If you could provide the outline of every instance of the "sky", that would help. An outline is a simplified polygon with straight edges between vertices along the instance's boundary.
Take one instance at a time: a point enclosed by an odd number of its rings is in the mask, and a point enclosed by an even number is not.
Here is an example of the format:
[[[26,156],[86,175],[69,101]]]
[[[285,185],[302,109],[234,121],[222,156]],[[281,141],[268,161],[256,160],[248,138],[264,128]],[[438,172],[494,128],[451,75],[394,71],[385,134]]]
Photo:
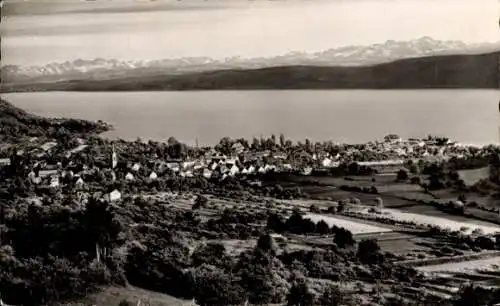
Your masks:
[[[496,0],[276,0],[272,1],[258,0],[159,0],[152,2],[135,2],[131,0],[98,0],[94,2],[75,0],[8,0],[4,2],[3,18],[0,31],[2,38],[2,65],[41,65],[78,59],[104,58],[126,60],[150,60],[191,56],[206,56],[220,59],[235,56],[247,57],[274,56],[294,51],[315,52],[341,46],[380,43],[390,40],[409,40],[427,36],[442,40],[458,40],[470,43],[495,42],[500,41],[498,22],[500,3]]]

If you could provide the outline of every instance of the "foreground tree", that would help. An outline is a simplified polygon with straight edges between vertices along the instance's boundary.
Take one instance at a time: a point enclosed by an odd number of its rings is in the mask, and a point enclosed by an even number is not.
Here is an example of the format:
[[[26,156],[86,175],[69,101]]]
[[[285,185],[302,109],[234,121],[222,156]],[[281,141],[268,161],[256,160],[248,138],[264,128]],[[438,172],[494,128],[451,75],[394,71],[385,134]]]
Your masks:
[[[287,306],[310,306],[314,305],[314,296],[310,291],[308,286],[305,280],[299,280],[292,286],[287,297]]]

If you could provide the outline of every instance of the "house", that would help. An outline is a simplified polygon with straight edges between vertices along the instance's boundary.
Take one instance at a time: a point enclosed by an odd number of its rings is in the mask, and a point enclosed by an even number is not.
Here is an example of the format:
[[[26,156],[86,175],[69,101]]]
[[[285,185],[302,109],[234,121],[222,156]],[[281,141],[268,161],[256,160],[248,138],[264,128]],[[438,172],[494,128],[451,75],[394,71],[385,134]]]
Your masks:
[[[185,161],[187,162],[183,162],[182,167],[184,169],[193,168],[195,165],[195,161]]]
[[[0,166],[8,166],[12,163],[11,162],[10,158],[0,158]]]
[[[57,143],[55,142],[48,142],[44,144],[41,147],[42,150],[47,151],[55,147],[56,145],[57,147]]]
[[[180,167],[178,163],[167,163],[166,165],[168,169],[169,169],[174,172],[178,172],[180,171]]]
[[[263,174],[263,173],[267,172],[266,171],[264,167],[259,167],[258,172],[259,173]]]
[[[311,167],[305,167],[302,172],[303,175],[311,175],[313,168]]]
[[[220,172],[223,173],[228,173],[230,170],[227,166],[223,165],[220,167]]]
[[[207,179],[211,178],[212,176],[212,171],[208,169],[205,168],[203,171],[203,176]]]
[[[239,168],[235,165],[234,165],[230,168],[229,173],[232,176],[234,176],[240,172]]]
[[[384,141],[387,143],[398,143],[402,141],[401,137],[400,137],[397,135],[393,134],[389,134],[384,137]]]
[[[149,175],[149,179],[154,180],[155,180],[159,177],[158,176],[154,171],[150,173],[152,174]]]
[[[218,163],[215,162],[210,166],[211,170],[216,170],[218,166]]]
[[[28,174],[28,178],[33,184],[37,185],[40,184],[42,180],[41,181],[41,177],[37,176],[36,175],[34,171],[32,171]]]
[[[125,179],[130,181],[134,180],[134,177],[130,172],[126,174]]]
[[[59,185],[59,178],[57,176],[53,176],[50,181],[50,186],[51,188],[55,188],[59,187],[60,183]]]
[[[120,200],[122,195],[121,194],[118,190],[115,189],[115,190],[108,194],[107,198],[112,202]]]
[[[332,166],[333,161],[329,158],[327,157],[323,159],[321,163],[323,167],[327,168]]]
[[[84,184],[84,182],[82,178],[80,176],[76,182],[75,181],[75,186],[78,188],[83,188]]]
[[[285,160],[287,159],[287,155],[284,153],[276,153],[275,155],[274,153],[274,158],[279,159]]]
[[[237,142],[233,144],[231,148],[233,152],[237,153],[235,154],[240,154],[244,152],[245,148],[240,142]]]
[[[181,177],[192,177],[194,176],[191,170],[190,172],[189,170],[187,171],[183,171],[180,173]]]
[[[140,164],[136,163],[132,166],[131,170],[136,172],[140,170],[141,167]]]
[[[264,171],[267,172],[276,170],[276,166],[272,165],[266,164],[264,168]]]
[[[243,171],[242,169],[241,174],[248,174],[249,173],[247,168],[243,168]]]
[[[56,175],[58,172],[59,171],[55,169],[53,170],[40,170],[38,174],[38,176],[43,178],[44,177]]]
[[[71,171],[65,171],[62,173],[62,177],[65,178],[67,177],[71,179],[74,175],[73,171],[69,170]]]
[[[248,170],[248,174],[251,174],[256,172],[256,168],[252,165],[246,170]]]

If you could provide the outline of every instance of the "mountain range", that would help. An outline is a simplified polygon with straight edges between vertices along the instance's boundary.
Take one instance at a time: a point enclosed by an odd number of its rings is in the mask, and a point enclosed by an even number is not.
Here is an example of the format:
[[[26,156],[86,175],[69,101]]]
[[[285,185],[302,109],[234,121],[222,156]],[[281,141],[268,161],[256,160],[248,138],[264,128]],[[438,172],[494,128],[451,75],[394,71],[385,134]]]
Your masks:
[[[88,79],[47,82],[30,82],[14,84],[3,84],[2,92],[51,91],[100,91],[195,90],[247,90],[270,89],[406,89],[453,88],[499,89],[500,76],[498,68],[500,51],[482,54],[442,55],[405,59],[368,66],[347,67],[335,66],[324,67],[320,66],[302,66],[298,65],[260,68],[252,69],[228,69],[208,71],[200,71],[181,74],[165,74],[118,77],[105,80]]]
[[[73,80],[104,80],[142,76],[147,77],[162,75],[175,75],[234,69],[259,69],[272,67],[295,66],[340,67],[350,66],[354,67],[375,65],[403,59],[452,54],[475,54],[484,53],[500,49],[500,43],[468,44],[458,41],[442,41],[433,39],[429,37],[423,37],[419,39],[407,41],[396,41],[390,40],[384,43],[362,46],[357,45],[330,49],[314,53],[298,52],[291,52],[284,55],[272,57],[246,58],[233,57],[220,60],[204,57],[190,57],[145,61],[123,61],[112,59],[97,59],[87,60],[81,59],[59,63],[52,63],[41,66],[28,66],[8,65],[1,68],[2,83],[7,84],[15,83],[54,82]]]

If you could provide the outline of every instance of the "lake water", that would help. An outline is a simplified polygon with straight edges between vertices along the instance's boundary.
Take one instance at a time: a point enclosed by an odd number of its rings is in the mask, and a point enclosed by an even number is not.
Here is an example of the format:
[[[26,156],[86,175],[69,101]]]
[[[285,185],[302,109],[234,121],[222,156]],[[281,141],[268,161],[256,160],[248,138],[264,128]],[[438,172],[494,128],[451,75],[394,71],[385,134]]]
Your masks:
[[[181,92],[70,92],[14,93],[1,96],[21,108],[40,115],[55,117],[70,117],[93,120],[102,120],[114,125],[115,130],[104,134],[108,137],[133,140],[139,137],[145,140],[165,140],[172,136],[189,143],[194,143],[197,137],[200,144],[213,144],[225,136],[247,138],[282,134],[294,140],[331,140],[339,142],[358,143],[382,138],[386,134],[395,133],[403,137],[424,137],[430,134],[447,136],[464,143],[481,144],[498,143],[498,102],[499,92],[494,90],[291,90],[287,91],[203,91]]]

